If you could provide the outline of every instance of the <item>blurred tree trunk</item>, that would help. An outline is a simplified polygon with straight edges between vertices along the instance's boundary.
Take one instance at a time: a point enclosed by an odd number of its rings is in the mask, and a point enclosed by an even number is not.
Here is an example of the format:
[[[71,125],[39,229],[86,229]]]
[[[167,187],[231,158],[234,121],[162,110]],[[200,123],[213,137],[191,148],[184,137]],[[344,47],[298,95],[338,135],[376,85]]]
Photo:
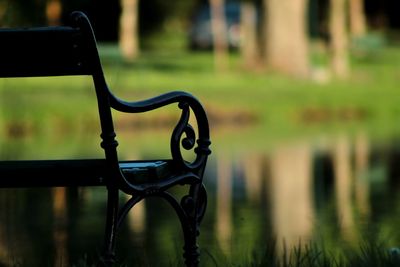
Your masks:
[[[60,25],[61,19],[62,9],[62,5],[61,0],[48,0],[46,4],[46,16],[48,25],[53,26],[55,26]]]
[[[307,0],[263,0],[264,12],[264,48],[267,66],[272,69],[290,75],[300,77],[306,77],[309,73],[309,58],[307,28]]]
[[[139,43],[138,22],[138,18],[139,0],[121,0],[121,13],[120,20],[119,41],[119,45],[123,56],[125,60],[130,62],[134,60],[138,57],[139,53]]]
[[[228,42],[226,19],[224,9],[225,0],[210,0],[211,18],[211,25],[213,36],[213,43],[214,51],[215,65],[218,71],[223,71],[227,69],[228,61]]]
[[[348,48],[348,36],[346,28],[346,0],[330,0],[330,19],[329,24],[330,38],[331,60],[331,65],[333,73],[336,77],[341,78],[347,78],[349,71]]]
[[[360,37],[365,35],[366,31],[366,19],[364,9],[364,0],[350,0],[349,3],[350,32],[352,37]]]
[[[247,68],[252,68],[257,65],[258,51],[257,44],[257,17],[256,8],[253,1],[245,1],[241,3],[240,26],[240,48],[244,66]]]

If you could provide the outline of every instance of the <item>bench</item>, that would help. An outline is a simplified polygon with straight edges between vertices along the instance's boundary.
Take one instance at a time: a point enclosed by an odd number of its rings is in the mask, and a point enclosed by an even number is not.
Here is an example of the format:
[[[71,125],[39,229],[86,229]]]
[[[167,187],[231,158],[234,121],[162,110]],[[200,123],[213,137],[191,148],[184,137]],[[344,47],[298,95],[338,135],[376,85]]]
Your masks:
[[[104,248],[98,266],[112,266],[115,262],[115,246],[118,229],[126,216],[136,203],[148,197],[158,197],[168,202],[173,208],[179,218],[183,232],[185,265],[190,266],[197,266],[199,262],[199,251],[197,243],[200,223],[206,210],[207,196],[203,181],[203,176],[208,156],[210,152],[209,128],[206,114],[200,102],[189,93],[178,91],[170,92],[150,99],[134,102],[124,101],[113,95],[106,83],[98,53],[95,37],[88,18],[81,12],[73,12],[70,17],[70,22],[67,26],[15,29],[0,29],[0,77],[38,77],[76,75],[87,75],[92,77],[97,99],[101,134],[101,146],[104,150],[104,158],[96,159],[29,160],[19,161],[0,161],[0,188],[33,187],[64,187],[87,186],[104,186],[107,190],[107,210],[106,215]],[[170,141],[171,159],[157,159],[145,161],[119,161],[116,137],[111,110],[127,113],[142,113],[160,108],[174,103],[179,107],[181,116],[172,132]],[[178,185],[188,186],[187,194],[180,199],[166,190]],[[182,154],[183,149],[191,151],[195,154],[194,161],[186,161]],[[131,196],[127,202],[120,205],[119,200],[120,191]],[[188,121],[192,113],[198,126],[193,128]]]

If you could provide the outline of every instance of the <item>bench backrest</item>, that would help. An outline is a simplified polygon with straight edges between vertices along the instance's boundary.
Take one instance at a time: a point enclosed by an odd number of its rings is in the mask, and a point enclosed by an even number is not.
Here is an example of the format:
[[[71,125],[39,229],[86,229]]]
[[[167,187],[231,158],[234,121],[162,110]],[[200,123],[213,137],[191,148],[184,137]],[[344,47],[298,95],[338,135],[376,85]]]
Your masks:
[[[71,26],[59,27],[28,28],[16,29],[0,29],[0,77],[23,77],[46,76],[77,75],[92,75],[100,69],[98,58],[95,39],[91,28],[85,15],[79,12],[74,12],[71,16]]]
[[[103,140],[102,145],[105,151],[107,161],[117,169],[118,165],[118,160],[116,148],[118,144],[115,140],[115,136],[109,99],[112,95],[106,84],[101,64],[93,31],[88,18],[81,12],[73,12],[70,17],[70,21],[69,25],[61,27],[28,28],[18,29],[0,29],[0,77],[26,77],[49,76],[80,75],[92,75],[97,98],[100,121],[102,131],[101,136]]]
[[[90,70],[87,67],[84,49],[82,47],[81,34],[78,30],[71,27],[50,27],[48,28],[25,29],[9,30],[0,30],[0,77],[21,77],[44,76],[75,75],[83,75],[90,74]]]

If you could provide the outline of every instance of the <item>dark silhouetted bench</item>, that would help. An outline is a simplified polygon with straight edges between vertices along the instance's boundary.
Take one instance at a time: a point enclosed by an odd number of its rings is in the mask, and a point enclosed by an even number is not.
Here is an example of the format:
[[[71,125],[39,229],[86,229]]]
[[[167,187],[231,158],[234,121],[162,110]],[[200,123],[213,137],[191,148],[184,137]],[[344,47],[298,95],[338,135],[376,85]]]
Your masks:
[[[0,187],[7,188],[23,187],[92,186],[105,186],[108,193],[104,251],[99,265],[112,266],[115,261],[115,245],[118,228],[132,207],[144,198],[154,196],[164,199],[174,208],[180,220],[183,231],[185,262],[187,266],[197,266],[199,261],[199,253],[196,240],[199,233],[199,225],[206,209],[207,197],[203,182],[203,175],[210,149],[209,128],[205,111],[199,101],[191,95],[180,91],[167,93],[150,99],[136,102],[126,102],[113,95],[106,83],[98,53],[95,38],[88,18],[82,12],[73,12],[68,26],[19,29],[0,29],[0,77],[24,77],[82,75],[92,76],[97,99],[101,130],[101,146],[106,154],[103,159],[62,160],[0,161]],[[176,103],[182,113],[170,137],[171,159],[166,160],[132,161],[121,162],[118,158],[117,142],[113,124],[112,109],[127,113],[142,113]],[[188,193],[179,200],[166,190],[177,185],[188,185]],[[182,149],[191,150],[195,153],[195,159],[191,162],[186,161],[182,155]],[[120,190],[132,197],[120,206],[118,201]],[[189,118],[192,113],[197,121],[196,129],[189,124]]]

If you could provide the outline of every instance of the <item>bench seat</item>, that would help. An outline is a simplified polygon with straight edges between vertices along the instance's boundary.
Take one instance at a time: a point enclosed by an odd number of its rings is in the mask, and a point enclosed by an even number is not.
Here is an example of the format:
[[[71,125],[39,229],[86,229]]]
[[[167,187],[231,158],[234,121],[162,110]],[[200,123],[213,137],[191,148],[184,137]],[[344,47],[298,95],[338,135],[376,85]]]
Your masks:
[[[106,172],[106,159],[75,159],[73,160],[32,160],[10,161],[0,161],[0,188],[37,187],[72,186],[105,186],[106,182],[104,176]],[[168,176],[168,181],[174,183],[174,176],[171,171],[172,160],[152,160],[150,161],[123,161],[119,163],[120,169],[128,181],[137,185],[142,185],[143,188],[151,186],[153,182],[159,181]],[[174,175],[177,179],[179,175]]]

